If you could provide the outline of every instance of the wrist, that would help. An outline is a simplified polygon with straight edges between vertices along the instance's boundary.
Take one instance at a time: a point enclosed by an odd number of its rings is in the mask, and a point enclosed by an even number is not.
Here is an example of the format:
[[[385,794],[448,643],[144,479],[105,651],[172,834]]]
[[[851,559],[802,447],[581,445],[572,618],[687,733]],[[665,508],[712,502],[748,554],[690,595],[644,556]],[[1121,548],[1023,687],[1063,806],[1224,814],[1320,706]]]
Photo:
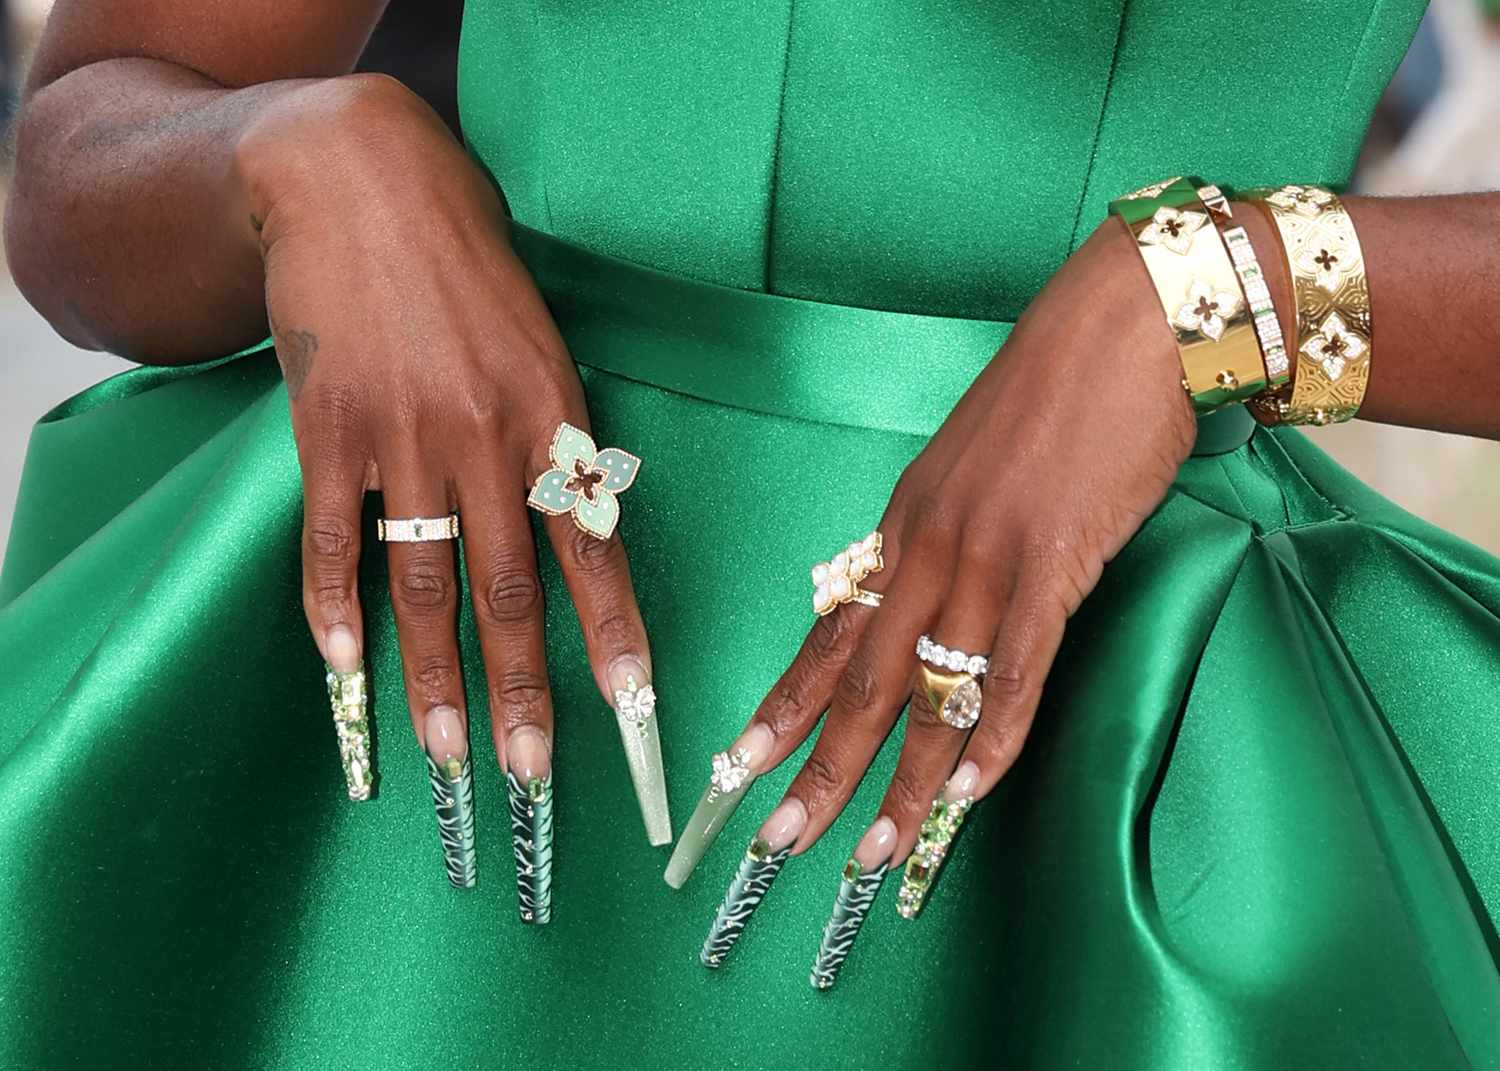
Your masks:
[[[364,217],[385,209],[400,215],[420,214],[422,203],[412,186],[440,182],[468,184],[465,193],[487,199],[498,209],[498,197],[430,106],[398,80],[382,74],[362,73],[275,83],[279,90],[247,123],[235,143],[232,166],[237,232],[263,256],[280,235],[297,228],[301,220],[328,221],[357,211]],[[444,154],[463,158],[449,167]]]

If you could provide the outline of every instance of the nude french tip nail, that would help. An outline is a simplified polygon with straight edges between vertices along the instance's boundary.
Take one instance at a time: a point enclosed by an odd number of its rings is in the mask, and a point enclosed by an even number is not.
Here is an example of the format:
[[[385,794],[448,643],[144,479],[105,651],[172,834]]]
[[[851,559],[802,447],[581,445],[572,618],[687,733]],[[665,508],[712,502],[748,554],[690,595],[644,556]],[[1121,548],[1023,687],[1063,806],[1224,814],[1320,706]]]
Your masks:
[[[430,711],[424,720],[425,755],[447,877],[456,888],[473,888],[477,881],[472,770],[462,721],[455,707],[439,706]]]
[[[972,796],[949,800],[945,792],[934,801],[928,816],[923,822],[917,845],[904,864],[901,886],[898,893],[897,910],[901,918],[914,919],[920,914],[952,843],[974,802]]]
[[[524,730],[512,735],[508,748],[520,744],[510,757],[511,767],[506,772],[515,861],[519,913],[523,922],[544,924],[550,921],[553,835],[553,807],[552,778],[549,761],[534,753],[536,748],[546,749],[541,734],[534,730]],[[534,741],[516,739],[527,734],[536,736]]]
[[[617,660],[610,672],[610,684],[614,699],[613,704],[624,750],[649,843],[653,846],[661,846],[672,842],[672,830],[658,727],[656,721],[656,695],[641,663],[633,657]]]
[[[366,680],[363,662],[359,660],[351,671],[341,671],[325,661],[327,689],[338,740],[338,747],[349,798],[354,801],[365,801],[371,798],[374,780],[374,770],[371,753]]]
[[[681,835],[669,861],[664,876],[666,883],[673,888],[681,888],[724,827],[755,780],[759,767],[767,758],[773,741],[769,729],[756,725],[743,734],[730,749],[714,755],[709,783]]]
[[[790,854],[790,844],[775,849],[758,834],[751,842],[719,906],[700,952],[700,963],[713,970],[719,967],[739,939],[749,919],[762,900]]]

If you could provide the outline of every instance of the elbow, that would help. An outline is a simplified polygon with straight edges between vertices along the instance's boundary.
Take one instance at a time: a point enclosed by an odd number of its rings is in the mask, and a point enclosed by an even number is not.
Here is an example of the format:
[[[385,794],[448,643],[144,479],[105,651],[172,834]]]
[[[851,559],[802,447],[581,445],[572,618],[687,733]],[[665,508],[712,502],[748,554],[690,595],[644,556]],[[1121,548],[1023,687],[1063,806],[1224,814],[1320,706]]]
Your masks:
[[[49,172],[44,134],[30,109],[23,107],[13,126],[14,167],[12,184],[4,205],[3,242],[5,260],[16,288],[62,338],[75,346],[95,351],[107,348],[104,337],[86,320],[69,287],[78,284],[77,273],[70,271],[57,250],[63,247],[67,224],[65,200],[48,191],[56,191],[61,178]]]

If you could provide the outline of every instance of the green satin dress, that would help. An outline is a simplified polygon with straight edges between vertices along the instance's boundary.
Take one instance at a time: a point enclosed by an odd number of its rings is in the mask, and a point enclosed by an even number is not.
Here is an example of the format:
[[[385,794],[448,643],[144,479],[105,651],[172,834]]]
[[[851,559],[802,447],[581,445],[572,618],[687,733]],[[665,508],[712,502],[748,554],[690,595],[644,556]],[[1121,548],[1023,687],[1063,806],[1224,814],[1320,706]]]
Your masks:
[[[553,921],[543,928],[518,921],[503,787],[487,731],[475,728],[479,887],[455,891],[443,875],[423,760],[408,723],[372,497],[363,571],[379,779],[373,803],[346,799],[318,658],[300,611],[301,486],[277,364],[265,346],[191,368],[139,369],[82,392],[42,418],[33,435],[0,588],[0,1060],[4,1068],[887,1067],[1149,1068],[1500,1067],[1500,796],[1500,562],[1382,501],[1293,431],[1252,431],[1240,410],[1206,428],[1173,490],[1071,621],[1027,749],[998,791],[976,808],[920,920],[900,920],[889,880],[835,988],[815,992],[807,975],[847,854],[874,814],[900,747],[898,727],[848,809],[816,848],[788,863],[723,970],[698,965],[702,936],[747,841],[806,753],[762,778],[681,892],[662,883],[666,851],[647,847],[612,714],[598,697],[550,550],[542,549],[558,727]],[[724,748],[786,665],[810,624],[808,567],[877,522],[895,480],[1040,287],[1126,189],[1183,171],[1232,185],[1346,181],[1371,109],[1415,30],[1421,0],[1193,4],[1167,0],[1037,5],[769,0],[638,5],[471,0],[459,76],[466,138],[520,223],[516,237],[580,365],[598,438],[645,458],[621,521],[653,647],[671,803],[679,829]],[[474,622],[465,602],[460,631],[475,727],[488,718]]]

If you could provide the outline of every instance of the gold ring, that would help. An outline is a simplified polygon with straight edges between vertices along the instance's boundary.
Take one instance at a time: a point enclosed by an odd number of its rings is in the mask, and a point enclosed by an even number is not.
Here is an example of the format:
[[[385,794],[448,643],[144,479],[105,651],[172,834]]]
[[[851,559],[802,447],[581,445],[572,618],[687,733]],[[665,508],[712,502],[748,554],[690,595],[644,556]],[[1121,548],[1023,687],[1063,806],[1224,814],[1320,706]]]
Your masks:
[[[979,721],[982,701],[982,691],[977,678],[968,672],[948,672],[935,669],[925,663],[919,663],[921,693],[927,700],[933,712],[946,724],[955,729],[967,730]]]
[[[851,543],[828,561],[818,563],[810,570],[815,591],[812,598],[814,611],[819,616],[824,616],[842,604],[852,602],[874,607],[880,606],[881,594],[862,590],[859,585],[866,577],[883,570],[882,535],[877,531],[860,540]]]

